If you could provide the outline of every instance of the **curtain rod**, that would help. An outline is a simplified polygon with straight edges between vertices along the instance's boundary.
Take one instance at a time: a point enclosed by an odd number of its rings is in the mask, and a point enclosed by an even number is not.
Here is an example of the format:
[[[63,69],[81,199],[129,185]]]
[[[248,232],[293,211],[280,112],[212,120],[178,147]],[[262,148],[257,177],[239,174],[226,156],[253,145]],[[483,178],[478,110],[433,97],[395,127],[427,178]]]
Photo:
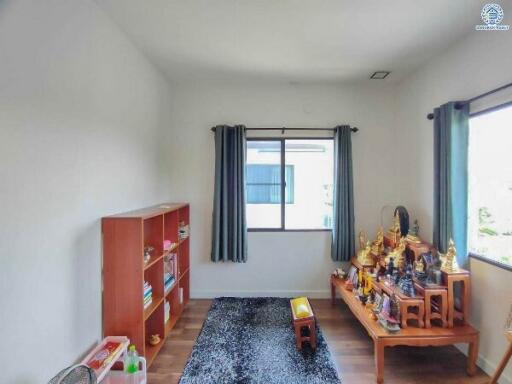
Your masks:
[[[503,90],[507,88],[512,87],[512,83],[509,83],[504,85],[476,96],[467,100],[461,101],[455,103],[455,109],[461,109],[465,104],[469,104],[472,102],[488,96]],[[431,113],[430,112],[427,116],[428,121],[429,120],[433,120],[435,114]]]
[[[281,127],[273,127],[269,128],[244,128],[247,130],[258,130],[262,131],[269,130],[278,130],[282,131],[283,134],[285,130],[297,131],[316,131],[320,130],[329,131],[335,131],[335,128],[311,128]],[[352,127],[351,130],[354,133],[359,131],[359,128],[355,127]],[[215,127],[212,127],[211,130],[215,132]]]

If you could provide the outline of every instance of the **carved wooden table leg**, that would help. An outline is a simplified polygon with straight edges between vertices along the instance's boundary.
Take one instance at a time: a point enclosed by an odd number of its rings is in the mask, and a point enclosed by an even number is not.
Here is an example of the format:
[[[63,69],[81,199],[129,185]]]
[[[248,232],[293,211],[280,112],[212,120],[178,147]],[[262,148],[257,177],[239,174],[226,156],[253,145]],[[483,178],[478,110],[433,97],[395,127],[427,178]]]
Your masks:
[[[424,320],[423,320],[425,316],[425,308],[424,301],[419,301],[418,304],[418,324],[420,328],[424,328]]]
[[[401,323],[401,327],[403,328],[407,328],[408,326],[407,322],[408,318],[408,306],[406,302],[404,301],[400,301],[400,307]]]
[[[464,275],[463,284],[464,288],[462,289],[464,290],[463,297],[463,308],[464,324],[468,324],[469,320],[470,310],[469,312],[470,306],[470,294],[471,296],[470,289],[470,278],[469,274],[465,276]]]
[[[470,377],[471,376],[475,375],[477,371],[477,366],[476,364],[478,356],[479,342],[479,336],[477,335],[473,337],[473,339],[469,343],[468,357],[467,364],[467,373]]]
[[[296,348],[297,350],[301,350],[302,348],[302,342],[301,327],[299,326],[294,326],[296,343]]]
[[[384,353],[385,347],[382,341],[377,340],[379,339],[374,339],[374,354],[376,373],[376,384],[380,384],[384,383]]]
[[[441,319],[443,328],[449,327],[448,326],[447,315],[448,307],[448,303],[447,292],[445,291],[444,290],[441,296]]]
[[[432,305],[431,300],[432,302],[432,296],[430,292],[426,291],[425,294],[425,327],[427,328],[431,328],[431,319]]]
[[[313,320],[310,326],[310,345],[313,350],[316,350],[317,346],[317,341],[316,326],[316,322],[317,321]]]
[[[449,328],[453,328],[454,324],[454,291],[453,282],[450,276],[448,275],[447,279],[448,293],[447,292],[448,298],[448,326]]]

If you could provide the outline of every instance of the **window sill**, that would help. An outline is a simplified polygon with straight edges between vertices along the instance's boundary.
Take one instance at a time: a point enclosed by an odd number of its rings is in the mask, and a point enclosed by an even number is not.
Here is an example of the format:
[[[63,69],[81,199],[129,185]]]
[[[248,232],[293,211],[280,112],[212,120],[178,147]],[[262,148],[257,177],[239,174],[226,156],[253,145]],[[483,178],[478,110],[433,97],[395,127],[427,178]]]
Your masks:
[[[249,227],[248,232],[332,232],[332,229],[292,229],[272,228],[250,228]]]
[[[512,265],[505,264],[485,257],[477,254],[469,253],[469,257],[492,265],[496,267],[504,269],[512,272]]]

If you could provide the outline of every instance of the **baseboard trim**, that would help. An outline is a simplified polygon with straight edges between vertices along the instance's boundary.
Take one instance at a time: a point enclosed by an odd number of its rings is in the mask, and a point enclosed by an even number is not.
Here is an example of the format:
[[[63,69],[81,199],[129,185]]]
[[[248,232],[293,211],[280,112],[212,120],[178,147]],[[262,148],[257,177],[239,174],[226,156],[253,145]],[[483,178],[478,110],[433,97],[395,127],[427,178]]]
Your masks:
[[[242,290],[233,291],[221,290],[191,290],[191,298],[196,299],[210,299],[218,297],[291,297],[306,296],[310,298],[330,298],[330,290],[274,290],[264,291]]]
[[[492,377],[496,370],[497,364],[493,363],[479,353],[477,360],[477,365],[487,374]],[[512,384],[512,379],[509,375],[508,377],[505,372],[503,372],[497,384]],[[468,349],[466,344],[456,345],[456,346],[461,352],[467,356],[467,351]]]

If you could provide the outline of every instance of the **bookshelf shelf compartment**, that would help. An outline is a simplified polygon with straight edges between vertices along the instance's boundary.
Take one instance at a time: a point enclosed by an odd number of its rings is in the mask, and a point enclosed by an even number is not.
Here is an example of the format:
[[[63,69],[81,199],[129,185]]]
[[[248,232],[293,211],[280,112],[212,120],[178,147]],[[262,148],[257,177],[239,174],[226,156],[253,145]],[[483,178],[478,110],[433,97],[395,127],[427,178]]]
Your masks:
[[[158,257],[153,259],[153,257],[148,263],[144,265],[144,270],[147,270],[156,264],[163,259],[164,255],[162,255]]]
[[[167,298],[172,292],[172,291],[176,289],[178,285],[176,281],[175,281],[171,287],[166,291],[165,290],[164,296]]]
[[[104,336],[115,335],[126,335],[142,355],[146,357],[149,367],[165,342],[165,338],[171,331],[179,319],[188,300],[190,290],[189,283],[189,238],[183,240],[179,238],[180,223],[189,225],[189,205],[185,203],[165,204],[102,218],[103,252],[103,324]],[[168,266],[167,262],[169,254],[173,254],[175,280],[170,289],[164,292],[164,272]],[[152,302],[148,308],[144,309],[144,281],[152,286]],[[143,261],[143,253],[146,246],[153,246],[152,257],[147,265]],[[149,338],[156,334],[160,335],[162,341],[156,346],[149,345]],[[165,323],[165,299],[170,303],[170,319]],[[175,244],[174,248],[163,252],[164,240],[168,240]]]
[[[156,298],[158,299],[153,299],[153,302],[145,309],[144,310],[144,320],[148,320],[158,307],[162,304],[163,300],[163,298]]]

